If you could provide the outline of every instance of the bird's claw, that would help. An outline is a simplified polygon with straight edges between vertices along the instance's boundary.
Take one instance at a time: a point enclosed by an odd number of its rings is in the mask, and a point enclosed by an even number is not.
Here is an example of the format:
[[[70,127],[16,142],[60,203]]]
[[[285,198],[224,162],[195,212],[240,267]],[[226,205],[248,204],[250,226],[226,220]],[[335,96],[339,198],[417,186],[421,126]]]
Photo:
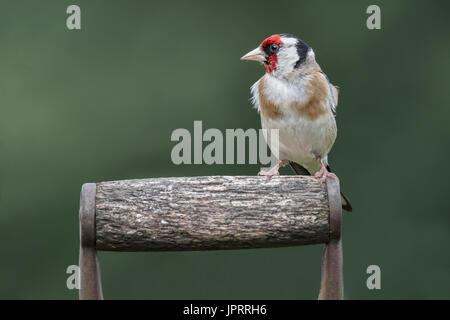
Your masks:
[[[322,183],[324,183],[326,180],[326,178],[330,178],[339,180],[337,176],[334,173],[330,172],[323,167],[314,175],[316,178],[320,178]]]
[[[258,172],[258,176],[265,176],[269,179],[273,176],[280,176],[279,172],[278,171],[274,172],[272,170],[266,171],[265,171],[262,170]]]

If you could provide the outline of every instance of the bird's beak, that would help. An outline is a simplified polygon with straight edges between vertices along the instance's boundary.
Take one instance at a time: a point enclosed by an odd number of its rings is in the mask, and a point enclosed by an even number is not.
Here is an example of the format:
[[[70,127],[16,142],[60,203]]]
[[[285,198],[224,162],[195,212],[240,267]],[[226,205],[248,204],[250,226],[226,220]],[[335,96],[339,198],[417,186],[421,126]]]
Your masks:
[[[239,59],[242,60],[249,60],[263,62],[266,60],[264,53],[260,48],[260,47],[257,48],[249,52]]]

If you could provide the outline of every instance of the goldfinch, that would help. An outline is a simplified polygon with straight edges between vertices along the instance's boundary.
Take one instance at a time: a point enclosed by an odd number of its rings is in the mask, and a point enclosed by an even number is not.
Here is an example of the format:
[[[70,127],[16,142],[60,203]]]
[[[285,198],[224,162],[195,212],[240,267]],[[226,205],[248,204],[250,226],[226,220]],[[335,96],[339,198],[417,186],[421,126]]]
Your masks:
[[[253,106],[260,112],[262,129],[278,129],[279,139],[276,146],[272,145],[272,139],[265,139],[270,148],[280,161],[277,165],[268,171],[262,171],[258,174],[269,176],[279,175],[278,169],[288,163],[297,174],[313,174],[324,181],[328,177],[337,179],[336,175],[332,173],[328,164],[328,155],[335,141],[337,134],[335,115],[338,98],[338,88],[331,84],[324,72],[316,61],[313,49],[301,39],[289,34],[276,34],[267,38],[255,49],[244,55],[240,60],[250,60],[260,62],[264,64],[266,72],[251,88]],[[346,197],[342,194],[344,210],[352,211],[352,206]]]

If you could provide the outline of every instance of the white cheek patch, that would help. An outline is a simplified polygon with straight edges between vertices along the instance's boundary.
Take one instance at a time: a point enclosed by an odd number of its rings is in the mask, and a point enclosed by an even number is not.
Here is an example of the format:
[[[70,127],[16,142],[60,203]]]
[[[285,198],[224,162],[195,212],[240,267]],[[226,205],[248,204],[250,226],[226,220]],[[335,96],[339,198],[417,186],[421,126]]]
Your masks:
[[[279,76],[287,74],[293,71],[295,65],[299,58],[295,45],[293,46],[285,46],[281,49],[280,50],[277,55],[278,59],[277,68],[273,72],[274,76]]]

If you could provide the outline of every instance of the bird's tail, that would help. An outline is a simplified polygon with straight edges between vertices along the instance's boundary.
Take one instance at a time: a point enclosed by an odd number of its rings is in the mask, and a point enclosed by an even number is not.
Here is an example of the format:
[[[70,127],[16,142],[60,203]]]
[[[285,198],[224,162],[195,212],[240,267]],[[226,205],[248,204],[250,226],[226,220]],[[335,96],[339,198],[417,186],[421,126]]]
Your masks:
[[[290,161],[289,163],[293,171],[298,175],[310,175],[310,174],[304,167],[299,164],[295,162]],[[342,205],[342,209],[343,209],[349,212],[352,212],[352,206],[348,198],[341,191]],[[327,169],[330,173],[331,172],[331,168],[327,165]]]

